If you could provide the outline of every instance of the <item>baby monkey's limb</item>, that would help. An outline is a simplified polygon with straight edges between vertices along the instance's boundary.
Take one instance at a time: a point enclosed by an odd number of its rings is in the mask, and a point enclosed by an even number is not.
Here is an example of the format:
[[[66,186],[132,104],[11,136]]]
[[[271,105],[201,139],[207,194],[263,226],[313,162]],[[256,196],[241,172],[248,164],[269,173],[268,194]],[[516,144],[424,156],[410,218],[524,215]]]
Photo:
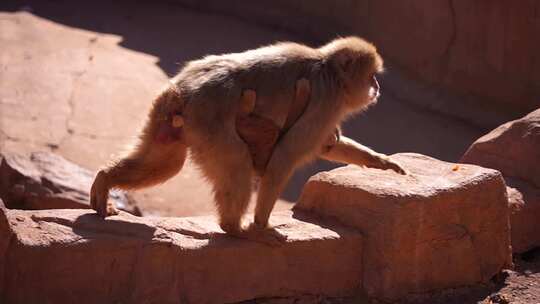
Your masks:
[[[267,163],[270,158],[273,149],[279,137],[281,130],[273,121],[267,118],[252,114],[256,101],[256,91],[249,89],[243,91],[240,101],[239,111],[236,120],[236,130],[238,134],[247,146],[251,155],[254,169],[257,175],[263,176]]]

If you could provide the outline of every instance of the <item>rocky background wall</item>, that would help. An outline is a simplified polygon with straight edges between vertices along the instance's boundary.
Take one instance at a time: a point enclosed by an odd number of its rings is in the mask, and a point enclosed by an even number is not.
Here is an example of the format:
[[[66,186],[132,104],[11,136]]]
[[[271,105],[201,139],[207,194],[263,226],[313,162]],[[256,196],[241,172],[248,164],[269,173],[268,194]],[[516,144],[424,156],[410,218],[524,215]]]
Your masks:
[[[400,303],[540,303],[540,179],[540,110],[529,112],[539,107],[539,1],[297,1],[216,1],[175,0],[150,2],[114,1],[27,1],[0,2],[0,303],[157,303],[359,303],[396,301]],[[271,223],[288,238],[285,244],[276,248],[232,238],[222,233],[212,216],[181,218],[177,216],[208,215],[214,213],[210,188],[190,161],[179,175],[163,185],[132,194],[111,193],[110,199],[126,212],[103,221],[88,206],[88,191],[95,171],[133,139],[156,92],[183,62],[206,55],[240,51],[281,40],[291,40],[315,46],[338,35],[359,34],[375,42],[386,59],[387,71],[381,81],[383,92],[378,105],[344,125],[344,133],[381,152],[394,155],[412,174],[403,177],[392,172],[350,166],[313,175],[336,166],[319,162],[294,176],[272,216]],[[296,208],[289,210],[300,194]]]
[[[431,91],[430,97],[411,95],[400,87],[398,93],[413,102],[464,118],[475,124],[490,127],[521,116],[540,106],[540,21],[540,3],[536,1],[474,1],[428,0],[384,1],[354,0],[326,1],[322,0],[308,1],[295,0],[291,1],[209,1],[175,0],[191,7],[225,13],[246,19],[305,34],[321,41],[325,41],[338,35],[355,34],[366,37],[377,45],[386,58],[411,77],[418,80]],[[447,98],[444,102],[432,100],[434,96],[444,93],[451,93],[457,98]]]

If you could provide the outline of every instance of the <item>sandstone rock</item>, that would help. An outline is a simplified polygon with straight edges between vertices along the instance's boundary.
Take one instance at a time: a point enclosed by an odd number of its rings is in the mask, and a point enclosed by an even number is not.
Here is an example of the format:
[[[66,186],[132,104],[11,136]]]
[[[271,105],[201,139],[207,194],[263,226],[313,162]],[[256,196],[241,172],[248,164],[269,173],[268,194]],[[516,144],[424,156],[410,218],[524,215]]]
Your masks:
[[[322,41],[349,34],[360,35],[374,42],[384,55],[386,60],[406,69],[408,75],[430,85],[433,96],[421,102],[423,107],[431,108],[465,119],[471,123],[492,124],[504,117],[503,121],[534,109],[540,105],[540,39],[526,39],[540,36],[540,28],[538,24],[538,5],[535,1],[523,2],[512,2],[497,0],[487,2],[435,0],[427,1],[373,1],[361,0],[323,1],[303,1],[263,0],[249,3],[239,0],[226,1],[212,0],[207,1],[175,0],[201,10],[209,10],[232,15],[258,23],[263,23],[284,28]],[[401,83],[400,88],[391,88],[403,100],[418,103],[418,96],[403,96],[401,88],[409,85]],[[450,94],[457,96],[441,103],[441,94]],[[475,119],[469,112],[477,113]],[[389,84],[385,82],[382,87],[387,88]],[[493,117],[488,119],[479,116]]]
[[[4,200],[7,207],[14,209],[89,209],[89,192],[94,175],[88,170],[84,169],[56,154],[47,152],[34,152],[28,157],[22,155],[7,153],[0,153],[0,197]],[[140,211],[131,197],[121,192],[111,191],[110,198],[119,208],[135,215],[141,215]]]
[[[408,294],[485,282],[511,263],[507,198],[504,181],[498,171],[470,165],[455,165],[418,154],[404,153],[391,156],[411,172],[408,176],[399,175],[390,170],[386,171],[349,166],[314,175],[307,184],[295,209],[308,210],[327,217],[331,217],[360,230],[365,235],[364,248],[364,258],[363,287],[369,295],[379,298],[392,299]]]
[[[540,108],[522,118],[503,124],[475,141],[461,158],[461,162],[474,164],[498,170],[502,172],[508,185],[508,195],[511,212],[510,217],[513,252],[520,253],[540,245],[540,237],[537,232],[540,228]]]
[[[508,199],[510,210],[511,236],[512,250],[516,253],[521,253],[534,248],[540,246],[540,234],[538,233],[540,228],[540,189],[520,180],[510,178],[506,178]]]
[[[540,35],[540,28],[536,24],[537,3],[518,3],[498,0],[487,3],[471,1],[460,2],[438,0],[436,1],[378,1],[369,5],[364,24],[356,24],[350,19],[354,31],[368,31],[367,36],[375,41],[388,58],[407,68],[413,74],[430,83],[445,87],[460,94],[475,97],[474,103],[486,112],[505,111],[513,116],[537,108],[539,104],[540,86],[540,65],[536,63],[540,57],[540,41],[536,39],[516,39],[516,37],[536,37]],[[396,14],[388,14],[389,10]],[[409,33],[404,35],[398,33]]]
[[[32,211],[1,209],[0,214],[0,302],[5,303],[228,303],[264,297],[284,297],[304,294],[338,296],[349,295],[361,286],[362,260],[362,236],[355,231],[330,222],[315,222],[306,215],[289,211],[273,214],[272,221],[279,231],[287,235],[287,243],[278,247],[270,247],[260,243],[236,239],[225,235],[218,227],[213,217],[184,218],[136,217],[125,213],[102,220],[89,210],[44,210]]]
[[[502,172],[505,177],[514,177],[533,183],[536,187],[540,187],[540,109],[530,113],[524,117],[504,124],[476,140],[461,158],[461,162],[475,164],[485,167],[497,169]]]

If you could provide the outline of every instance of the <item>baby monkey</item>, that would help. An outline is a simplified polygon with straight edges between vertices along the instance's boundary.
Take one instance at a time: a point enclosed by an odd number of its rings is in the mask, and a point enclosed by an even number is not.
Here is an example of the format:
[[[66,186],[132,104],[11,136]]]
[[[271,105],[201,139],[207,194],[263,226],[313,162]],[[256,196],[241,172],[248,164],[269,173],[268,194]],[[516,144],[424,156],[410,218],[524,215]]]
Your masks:
[[[401,174],[406,173],[398,164],[385,155],[377,153],[342,135],[339,129],[340,123],[350,115],[361,111],[377,101],[380,89],[375,76],[383,70],[383,61],[373,45],[360,38],[350,37],[336,39],[318,49],[295,43],[280,43],[244,52],[207,57],[187,63],[166,88],[155,100],[136,146],[124,157],[98,172],[91,189],[91,205],[102,217],[117,214],[117,210],[106,201],[110,188],[135,189],[151,186],[165,181],[180,171],[184,163],[188,148],[194,161],[212,184],[221,228],[229,234],[247,238],[283,241],[284,237],[268,226],[271,211],[287,181],[296,168],[318,157],[333,161],[383,169],[391,169]],[[257,175],[260,179],[254,221],[249,227],[243,227],[241,219],[247,208],[252,191],[252,181]]]

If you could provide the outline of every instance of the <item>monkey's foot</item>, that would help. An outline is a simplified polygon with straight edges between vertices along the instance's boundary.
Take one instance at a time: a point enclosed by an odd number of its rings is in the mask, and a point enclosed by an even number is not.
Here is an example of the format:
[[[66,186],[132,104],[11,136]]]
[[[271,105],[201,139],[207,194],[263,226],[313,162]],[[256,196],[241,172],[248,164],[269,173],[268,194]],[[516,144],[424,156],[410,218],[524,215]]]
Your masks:
[[[110,216],[117,215],[119,214],[119,210],[112,204],[107,204],[107,212],[106,216]]]
[[[263,228],[258,226],[252,223],[248,228],[240,231],[236,234],[234,234],[236,237],[256,242],[262,243],[269,246],[274,247],[281,246],[287,242],[287,236],[281,233],[274,228],[270,227]]]
[[[99,204],[98,204],[96,208],[93,208],[97,213],[100,217],[104,218],[109,216],[118,215],[119,213],[118,209],[112,204],[105,201],[105,203]]]
[[[99,207],[94,208],[94,209],[100,217],[104,218],[109,216],[118,215],[119,213],[118,209],[112,204],[108,203],[103,204],[97,206]]]
[[[279,231],[272,227],[261,228],[255,224],[251,224],[244,232],[245,237],[249,240],[262,243],[269,246],[275,247],[283,245],[287,242],[287,236],[279,232]]]
[[[108,203],[109,188],[106,181],[106,177],[104,171],[99,171],[95,179],[91,188],[90,199],[90,204],[92,208],[98,213],[98,215],[104,218],[112,215],[116,215],[120,212],[112,204]]]

